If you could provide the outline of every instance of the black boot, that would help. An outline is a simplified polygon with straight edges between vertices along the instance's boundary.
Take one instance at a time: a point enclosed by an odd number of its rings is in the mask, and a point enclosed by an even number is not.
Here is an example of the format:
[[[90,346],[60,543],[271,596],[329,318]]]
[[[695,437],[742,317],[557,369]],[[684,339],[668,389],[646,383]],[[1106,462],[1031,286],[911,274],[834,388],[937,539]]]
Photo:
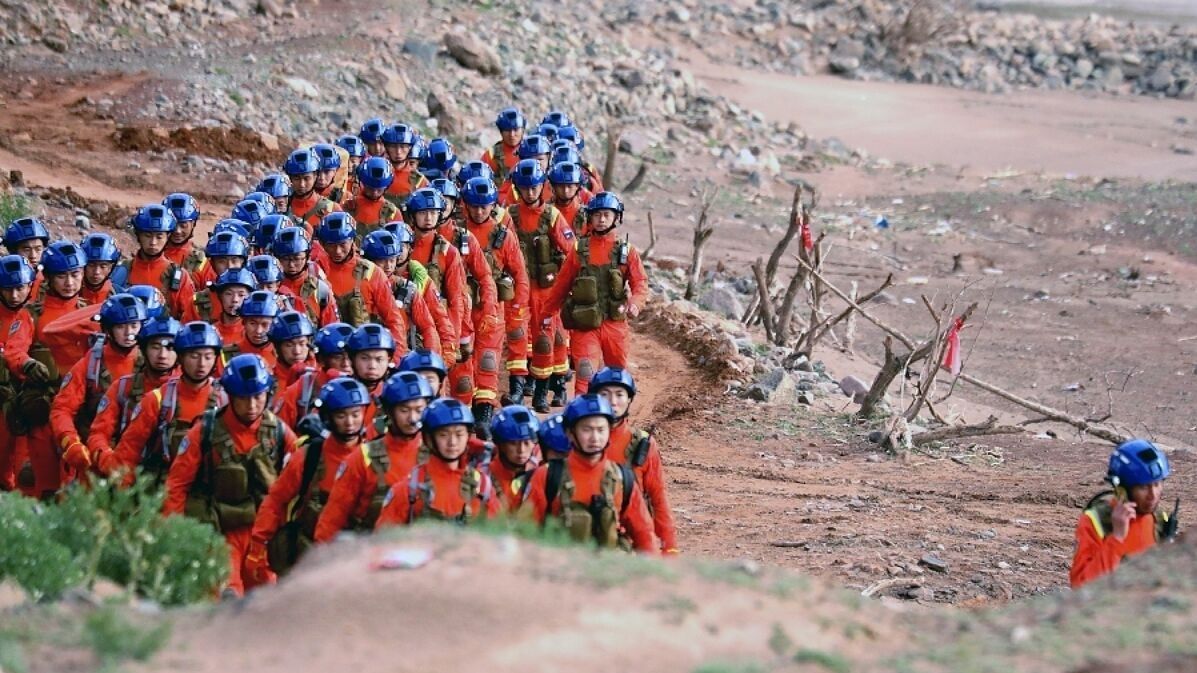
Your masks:
[[[563,407],[566,401],[565,378],[565,374],[552,374],[549,380],[549,389],[552,394],[550,405],[553,409]]]
[[[509,391],[504,400],[504,405],[523,405],[524,401],[527,377],[510,373],[509,380]]]
[[[549,379],[535,379],[533,389],[533,398],[532,402],[534,411],[538,413],[547,413],[551,410],[547,399],[548,395]]]
[[[488,442],[492,439],[490,426],[494,408],[491,404],[480,402],[473,405],[472,410],[475,420],[475,433],[478,438]]]

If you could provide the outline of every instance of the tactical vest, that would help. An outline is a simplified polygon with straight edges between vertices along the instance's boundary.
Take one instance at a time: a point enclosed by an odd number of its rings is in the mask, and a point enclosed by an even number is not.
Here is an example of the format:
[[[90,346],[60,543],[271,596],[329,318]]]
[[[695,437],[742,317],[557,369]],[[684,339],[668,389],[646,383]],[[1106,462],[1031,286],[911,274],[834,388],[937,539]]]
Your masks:
[[[64,372],[60,371],[51,350],[43,344],[35,341],[29,349],[28,356],[45,366],[49,373],[49,379],[44,384],[26,380],[15,392],[15,408],[19,413],[19,423],[14,423],[13,434],[22,435],[31,428],[43,425],[49,421],[50,411],[54,399],[61,387]],[[44,303],[47,292],[48,281],[41,284],[37,298],[25,306],[32,319],[33,328],[35,333],[44,311]],[[75,299],[75,308],[79,309],[88,306],[87,300],[80,296]]]
[[[363,444],[361,448],[365,465],[373,471],[376,481],[375,488],[365,515],[354,523],[354,528],[363,531],[372,531],[380,514],[391,486],[387,481],[387,474],[391,466],[389,453],[387,452],[385,436]],[[423,465],[429,455],[426,447],[422,445],[418,450],[417,465]]]
[[[141,466],[148,473],[154,474],[158,482],[163,481],[181,443],[194,424],[194,419],[185,421],[177,418],[179,378],[173,378],[151,393],[159,403],[159,408],[155,433],[142,449]],[[210,386],[209,396],[205,408],[211,410],[220,408],[227,404],[227,396],[214,380]]]
[[[519,225],[519,205],[512,205],[507,211],[512,220],[529,275],[542,288],[551,288],[566,256],[553,243],[551,232],[558,214],[554,208],[545,207],[538,218],[536,230],[525,232]]]
[[[376,269],[371,263],[363,259],[357,259],[353,273],[354,286],[351,291],[337,298],[337,304],[340,317],[343,321],[355,327],[372,322],[380,322],[379,318],[368,311],[361,287],[363,282],[371,278]]]
[[[354,218],[356,225],[356,234],[359,242],[368,235],[386,223],[400,219],[401,214],[399,208],[394,204],[384,199],[376,220],[370,221],[358,217],[358,209],[356,206],[357,200],[354,201],[355,208],[348,211]]]
[[[495,165],[495,183],[502,184],[511,173],[506,164],[502,141],[498,141],[492,147],[491,152]]]
[[[159,278],[159,285],[164,294],[178,291],[181,287],[184,276],[187,271],[180,265],[168,260],[168,265]],[[110,277],[114,291],[123,292],[128,290],[134,258],[130,258],[122,261],[117,265]],[[165,312],[169,314],[169,309]]]
[[[285,441],[284,426],[273,413],[266,411],[261,418],[255,445],[247,455],[239,453],[222,417],[228,407],[220,410],[210,409],[201,416],[201,445],[192,449],[201,451],[201,464],[188,495],[185,507],[186,515],[206,523],[211,523],[220,531],[225,532],[247,527],[253,524],[258,508],[277,478],[277,466]]]
[[[213,313],[212,292],[206,289],[194,293],[193,301],[199,320],[211,323],[213,322]]]
[[[290,210],[292,204],[289,204],[289,215],[300,222],[313,225],[317,224],[327,215],[335,211],[334,203],[326,198],[322,197],[317,199],[311,208],[305,212],[301,213]],[[314,215],[314,222],[308,219]]]
[[[206,260],[206,256],[205,251],[197,247],[193,246],[183,260],[182,265],[186,271],[193,274],[197,272],[203,265]]]
[[[416,170],[412,170],[408,175],[408,181],[407,192],[402,194],[388,192],[384,194],[384,198],[393,205],[398,208],[402,208],[406,201],[413,192],[427,184],[422,174]]]
[[[430,256],[427,262],[421,263],[429,280],[444,298],[448,292],[443,283],[446,270],[442,268],[442,264],[447,264],[447,252],[451,244],[438,233],[431,233],[435,237],[431,249]]]
[[[605,460],[604,472],[600,484],[600,495],[594,496],[589,504],[574,502],[575,484],[569,469],[564,460],[556,459],[548,462],[545,486],[546,518],[552,513],[554,503],[559,500],[560,516],[572,539],[579,542],[594,541],[600,548],[630,548],[630,542],[620,522],[629,505],[636,478],[627,466]],[[619,503],[619,510],[615,509],[615,503]]]
[[[297,293],[303,305],[303,310],[314,325],[322,325],[321,317],[323,312],[331,300],[331,291],[327,284],[321,281],[315,272],[316,266],[310,263],[306,277],[299,287]]]
[[[578,239],[577,254],[579,269],[561,312],[562,320],[567,329],[598,329],[604,320],[624,321],[627,317],[626,310],[628,296],[626,278],[620,269],[627,261],[629,244],[625,241],[619,242],[613,247],[609,262],[601,265],[594,264],[590,257],[590,236],[583,236]]]
[[[479,515],[484,517],[490,500],[493,495],[493,485],[489,477],[477,468],[471,465],[464,470],[459,484],[461,497],[464,503],[462,511],[456,514],[442,512],[434,508],[435,490],[425,463],[416,467],[410,474],[408,487],[409,505],[407,523],[411,524],[416,518],[430,518],[442,521],[451,521],[464,525]],[[420,504],[420,511],[417,516],[416,504]],[[478,501],[478,508],[473,508],[474,501]]]
[[[116,444],[131,421],[132,412],[143,399],[145,392],[145,376],[143,370],[137,370],[134,374],[125,376],[118,380],[116,391],[116,403],[119,409],[117,426],[111,444]]]
[[[423,340],[415,323],[413,307],[420,289],[416,282],[410,279],[401,277],[392,277],[391,282],[392,292],[397,308],[407,316],[408,331],[407,340],[408,350],[415,350],[423,347]]]
[[[87,362],[84,401],[76,412],[74,420],[76,429],[82,441],[86,442],[98,411],[99,404],[112,382],[111,372],[104,362],[103,357],[104,338],[98,338],[89,351]],[[141,352],[137,351],[134,368],[139,369],[143,362]]]
[[[1115,493],[1111,491],[1103,491],[1089,500],[1083,513],[1091,520],[1099,539],[1103,539],[1107,534],[1113,530],[1111,497]],[[1159,542],[1169,539],[1175,535],[1177,531],[1176,521],[1164,510],[1160,510],[1154,513],[1155,527],[1155,540]]]
[[[508,234],[508,228],[502,221],[496,221],[482,250],[489,267],[496,286],[497,298],[499,302],[509,302],[515,298],[515,289],[513,276],[500,266],[497,252],[502,249]],[[474,281],[471,285],[472,300],[476,306],[480,301],[478,284]]]

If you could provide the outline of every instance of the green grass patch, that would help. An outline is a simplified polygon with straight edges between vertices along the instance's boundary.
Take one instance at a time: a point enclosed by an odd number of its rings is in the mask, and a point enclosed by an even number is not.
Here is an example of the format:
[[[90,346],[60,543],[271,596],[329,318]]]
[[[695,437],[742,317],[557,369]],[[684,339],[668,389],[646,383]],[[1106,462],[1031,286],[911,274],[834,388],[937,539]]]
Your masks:
[[[793,662],[801,664],[811,664],[822,668],[831,673],[850,673],[852,665],[844,658],[837,654],[810,648],[800,648],[793,658]]]
[[[170,634],[170,623],[164,621],[145,626],[140,626],[133,623],[115,606],[105,606],[89,614],[84,622],[83,639],[93,650],[101,661],[107,666],[130,660],[139,661],[146,661],[166,643]]]

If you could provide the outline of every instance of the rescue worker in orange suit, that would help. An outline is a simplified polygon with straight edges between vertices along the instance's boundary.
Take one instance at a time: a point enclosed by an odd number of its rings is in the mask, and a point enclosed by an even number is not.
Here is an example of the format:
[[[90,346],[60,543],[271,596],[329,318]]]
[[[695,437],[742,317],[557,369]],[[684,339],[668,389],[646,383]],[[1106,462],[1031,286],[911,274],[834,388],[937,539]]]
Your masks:
[[[563,414],[557,413],[548,416],[540,422],[540,426],[537,433],[538,447],[542,457],[542,462],[554,460],[564,460],[572,450],[569,437],[565,432]]]
[[[243,326],[243,335],[240,341],[232,345],[226,344],[224,350],[225,360],[239,354],[254,354],[262,358],[272,370],[272,375],[277,363],[277,356],[270,339],[270,331],[275,320],[282,311],[277,296],[272,292],[257,290],[247,296],[240,309]]]
[[[134,408],[113,452],[96,455],[98,472],[111,477],[124,470],[127,479],[131,479],[133,470],[139,467],[160,481],[164,479],[184,436],[206,409],[222,406],[226,398],[214,379],[222,344],[219,335],[211,325],[199,321],[183,324],[174,340],[180,373],[146,394]]]
[[[133,257],[118,264],[111,277],[114,288],[121,291],[132,285],[148,285],[159,288],[164,293],[168,313],[173,317],[182,316],[186,306],[194,297],[195,289],[191,276],[183,267],[167,258],[164,253],[169,237],[177,228],[177,222],[170,210],[158,204],[143,206],[132,219],[132,226],[139,250]]]
[[[348,155],[348,164],[345,168],[347,178],[344,190],[344,198],[342,202],[358,194],[360,190],[360,184],[358,180],[357,171],[360,166],[365,160],[367,155],[364,143],[357,135],[345,134],[337,138],[335,144]]]
[[[120,251],[112,237],[104,233],[90,233],[79,244],[83,248],[87,263],[84,268],[83,285],[80,295],[90,304],[97,305],[102,304],[113,292],[110,277],[121,256]]]
[[[249,241],[243,236],[233,231],[225,231],[215,232],[207,242],[204,249],[206,258],[199,269],[192,275],[195,286],[201,291],[228,269],[245,267],[251,250]],[[224,220],[221,222],[231,222],[231,220]]]
[[[509,373],[508,401],[514,404],[522,404],[525,391],[528,363],[530,281],[524,256],[520,249],[520,241],[507,211],[497,208],[497,188],[488,177],[475,177],[466,182],[463,188],[464,218],[467,227],[476,240],[480,242],[482,254],[485,258],[495,281],[497,298],[502,304],[507,347],[510,355],[504,366]],[[479,359],[478,387],[497,387],[497,380],[492,384],[488,371],[484,381],[482,363]]]
[[[302,148],[291,152],[284,164],[283,169],[290,181],[292,193],[286,213],[302,226],[310,237],[323,218],[330,214],[341,210],[340,206],[316,192],[317,173],[320,169],[320,157],[310,148]]]
[[[261,192],[270,196],[274,203],[276,213],[291,219],[288,213],[290,199],[293,194],[289,178],[285,175],[280,173],[273,173],[264,177],[255,188],[255,192]]]
[[[347,200],[344,205],[344,210],[352,216],[357,225],[356,238],[359,243],[366,235],[381,228],[385,223],[399,219],[401,215],[399,207],[383,197],[394,180],[393,167],[385,157],[371,157],[358,166],[356,173],[359,192]]]
[[[490,463],[488,472],[494,483],[496,491],[507,512],[515,513],[520,507],[527,484],[541,460],[538,444],[539,421],[531,411],[520,405],[509,405],[500,410],[491,423],[491,432],[495,446],[495,455]]]
[[[452,208],[448,203],[460,201],[460,195],[455,182],[441,178],[433,181],[435,190],[440,191],[446,204],[442,212],[442,223],[437,233],[457,247],[466,273],[466,285],[471,309],[468,319],[462,322],[462,337],[469,337],[470,357],[458,362],[450,372],[450,389],[456,398],[473,405],[472,410],[478,425],[474,432],[482,439],[489,439],[489,428],[494,409],[498,402],[498,379],[504,334],[504,324],[497,296],[497,282],[490,257],[471,230],[446,215]],[[472,391],[472,397],[467,399],[463,396]]]
[[[224,271],[208,288],[196,294],[194,299],[187,307],[182,316],[182,322],[202,321],[212,323],[220,334],[223,343],[229,346],[239,343],[244,336],[244,326],[241,314],[241,308],[249,294],[257,289],[256,277],[248,269],[235,268]]]
[[[342,150],[333,144],[320,143],[311,147],[320,160],[320,168],[317,174],[315,191],[333,203],[340,204],[346,196],[344,186],[336,184],[336,178],[339,172],[342,172]]]
[[[31,295],[36,269],[22,256],[15,253],[0,257],[0,352],[3,356],[0,366],[0,424],[0,491],[10,491],[16,488],[16,470],[27,461],[23,450],[18,456],[13,420],[22,413],[14,405],[17,383],[23,375],[23,367],[29,359],[29,350],[32,340],[33,320],[26,307]],[[28,473],[27,488],[32,489],[32,474]]]
[[[411,222],[415,239],[412,245],[411,259],[419,263],[428,276],[428,284],[444,303],[450,326],[455,340],[447,343],[442,332],[442,351],[451,368],[471,356],[472,343],[469,332],[462,327],[470,318],[469,296],[464,265],[458,249],[438,233],[445,202],[440,193],[429,187],[414,192],[407,202],[406,213]],[[446,393],[467,403],[473,399],[473,390],[450,390]]]
[[[191,195],[184,193],[171,193],[164,198],[162,205],[170,210],[176,221],[176,228],[169,236],[164,255],[168,259],[193,274],[201,268],[205,259],[204,251],[194,244],[193,238],[201,212],[196,201]]]
[[[406,340],[408,348],[425,347],[439,352],[442,346],[435,319],[426,299],[416,282],[399,273],[400,259],[410,257],[410,245],[403,245],[391,231],[378,230],[372,232],[363,239],[361,248],[363,257],[376,265],[389,280],[396,307],[405,317],[409,330]],[[434,301],[439,310],[439,301]]]
[[[379,400],[387,416],[387,431],[383,436],[362,445],[360,451],[351,453],[337,469],[333,485],[316,527],[315,542],[330,542],[340,531],[352,528],[367,531],[374,530],[387,491],[398,482],[408,477],[422,459],[421,418],[430,401],[434,398],[434,392],[425,379],[413,371],[396,373],[386,381]]]
[[[297,298],[296,309],[304,311],[315,325],[328,325],[339,321],[336,299],[329,284],[322,276],[322,272],[317,264],[311,260],[311,242],[300,227],[289,227],[279,230],[271,244],[271,253],[278,259],[284,274],[281,292]]]
[[[352,377],[364,384],[374,400],[381,394],[385,379],[392,370],[396,355],[396,341],[388,330],[377,324],[366,324],[355,329],[346,346]],[[367,439],[373,439],[384,434],[386,418],[378,409],[376,404],[371,404],[366,411]]]
[[[214,525],[224,536],[230,551],[231,574],[226,592],[239,596],[252,587],[274,580],[270,573],[245,562],[252,546],[251,533],[259,505],[276,479],[283,458],[296,450],[296,435],[267,409],[269,390],[274,386],[269,368],[258,356],[247,354],[232,358],[221,377],[220,386],[229,396],[228,406],[206,410],[181,443],[166,480],[166,496],[162,510],[166,516],[184,514]]]
[[[470,464],[466,457],[470,436],[475,420],[468,406],[453,398],[439,398],[430,403],[422,417],[422,431],[429,454],[428,460],[411,471],[410,475],[395,482],[385,496],[376,527],[381,528],[394,525],[409,525],[419,519],[437,519],[467,524],[479,518],[492,518],[500,512],[501,503],[494,493],[493,484],[485,472]]]
[[[551,146],[548,140],[537,133],[524,138],[519,145],[518,154],[520,161],[533,160],[540,166],[541,172],[547,176],[550,166]],[[517,168],[513,168],[511,172],[499,187],[499,203],[505,208],[521,202],[521,194],[517,192],[518,186],[514,180]],[[540,199],[546,203],[552,202],[553,197],[552,189],[545,181],[540,186]]]
[[[401,308],[406,307],[409,318],[409,325],[416,321],[417,304],[422,303],[431,315],[436,334],[436,340],[425,340],[423,327],[409,336],[409,345],[416,348],[426,348],[436,350],[451,364],[455,363],[458,338],[456,326],[451,322],[446,304],[439,294],[440,288],[432,283],[427,270],[423,265],[412,258],[415,241],[415,236],[412,227],[403,220],[385,224],[384,230],[395,236],[400,247],[397,257],[384,268],[394,269],[390,275],[393,294]],[[380,261],[387,262],[387,255]]]
[[[298,380],[303,373],[314,368],[316,364],[312,352],[312,339],[315,335],[315,328],[303,313],[295,311],[283,311],[275,317],[269,329],[268,338],[273,347],[275,355],[275,367],[274,372],[279,391],[283,391]]]
[[[1149,440],[1131,439],[1120,444],[1110,456],[1106,480],[1113,486],[1113,491],[1105,491],[1092,498],[1079,519],[1076,529],[1076,543],[1070,574],[1070,585],[1075,589],[1097,578],[1113,572],[1124,559],[1141,553],[1160,543],[1170,541],[1178,531],[1178,499],[1171,513],[1160,509],[1163,482],[1172,474],[1166,453]]]
[[[50,423],[56,445],[62,453],[63,461],[74,476],[85,479],[93,464],[93,457],[86,443],[103,396],[114,380],[130,374],[141,364],[141,354],[137,347],[137,335],[147,318],[146,308],[142,302],[131,294],[122,293],[114,295],[103,303],[98,315],[102,336],[92,345],[86,358],[77,362],[67,374],[50,410]]]
[[[578,162],[582,169],[584,177],[583,187],[592,193],[604,191],[602,175],[594,164],[586,160],[584,157]],[[585,146],[584,137],[576,127],[571,124],[558,127],[558,142],[565,141],[571,143],[580,156],[584,154]]]
[[[133,411],[148,392],[160,387],[177,371],[178,356],[173,346],[182,324],[172,318],[149,319],[137,334],[137,342],[141,352],[141,366],[131,373],[114,380],[105,392],[97,408],[96,416],[86,440],[86,446],[91,458],[92,469],[98,472],[101,464],[112,466],[114,448],[129,424]]]
[[[496,182],[503,183],[514,168],[520,158],[517,151],[524,137],[527,121],[523,114],[516,108],[510,107],[500,111],[496,119],[495,124],[499,131],[501,140],[483,153],[481,158],[493,171]]]
[[[586,208],[587,232],[578,238],[576,254],[566,260],[557,282],[546,302],[548,312],[560,311],[564,325],[570,329],[571,352],[577,371],[575,394],[585,393],[591,377],[603,366],[626,368],[630,334],[627,320],[638,316],[649,294],[647,279],[638,251],[625,240],[620,241],[615,232],[623,217],[624,205],[613,193],[603,191],[592,199]]]
[[[582,187],[583,175],[580,167],[577,163],[569,162],[561,162],[553,165],[547,176],[552,189],[554,198],[553,205],[560,211],[572,228],[578,231],[582,230],[585,219],[584,209],[587,203],[593,198],[593,194]]]
[[[18,353],[28,353],[18,377],[21,384],[13,403],[17,412],[9,417],[10,430],[19,436],[17,442],[28,457],[34,479],[32,494],[43,499],[52,497],[62,485],[63,465],[49,423],[51,406],[64,376],[77,363],[46,347],[41,335],[47,325],[88,304],[80,295],[86,257],[78,245],[65,241],[57,241],[47,246],[42,255],[41,267],[44,279],[33,300],[27,306],[28,314],[34,321],[28,330],[22,321],[15,329],[10,327],[7,346]]]
[[[9,254],[17,254],[25,258],[35,269],[40,262],[43,253],[50,240],[50,235],[44,224],[39,219],[32,217],[23,217],[12,221],[8,226],[4,235],[3,242]]]
[[[356,327],[368,323],[376,323],[384,325],[398,341],[406,342],[406,321],[394,302],[386,275],[372,263],[360,256],[355,243],[356,225],[352,217],[345,213],[335,213],[323,219],[317,232],[318,239],[328,255],[328,265],[326,271],[329,283],[337,299],[338,313],[343,321]]]
[[[636,551],[652,553],[659,549],[643,494],[630,469],[605,456],[615,418],[612,408],[602,397],[586,394],[574,398],[566,407],[563,418],[565,428],[573,449],[565,459],[549,461],[533,473],[519,512],[519,517],[544,525],[549,517],[559,517],[572,538],[579,542],[591,542],[602,548],[630,547]]]
[[[386,156],[393,168],[393,179],[386,191],[386,198],[396,206],[401,207],[408,196],[418,190],[428,186],[428,181],[421,175],[413,164],[413,149],[419,140],[415,131],[407,124],[393,124],[386,127],[381,136]]]
[[[435,396],[440,396],[448,375],[448,369],[444,360],[438,353],[424,349],[416,349],[408,353],[401,358],[398,367],[399,371],[410,371],[418,374],[428,382]]]
[[[636,393],[636,384],[629,370],[609,367],[596,372],[590,383],[588,390],[602,397],[612,406],[616,421],[611,430],[610,444],[606,455],[608,459],[624,465],[632,470],[643,493],[650,513],[653,519],[654,530],[665,554],[678,554],[676,529],[668,499],[666,484],[660,450],[655,438],[648,433],[633,427],[629,418],[629,412]]]
[[[380,118],[372,118],[363,123],[360,128],[358,135],[365,147],[367,156],[386,157],[385,147],[382,142],[382,135],[386,128],[385,122]]]
[[[364,411],[373,403],[364,385],[349,377],[337,377],[320,388],[318,397],[319,421],[313,416],[305,417],[300,423],[302,437],[299,450],[289,456],[258,510],[251,535],[252,541],[247,557],[247,570],[260,581],[268,581],[273,571],[284,575],[312,544],[315,538],[316,526],[342,463],[352,455],[358,454],[365,443]]]
[[[574,234],[561,214],[544,199],[543,187],[546,182],[546,177],[539,163],[530,158],[518,163],[512,177],[519,193],[519,203],[507,209],[518,237],[531,283],[529,328],[531,333],[531,363],[526,373],[513,368],[511,373],[525,376],[530,373],[533,380],[533,409],[539,413],[547,413],[551,407],[564,405],[564,379],[569,367],[567,337],[558,311],[550,310],[548,298],[560,284],[558,276],[562,267],[574,254]],[[554,393],[552,404],[547,398],[551,388]],[[520,354],[511,353],[513,360]]]
[[[282,282],[285,277],[281,265],[276,258],[268,254],[260,254],[249,258],[245,268],[251,272],[257,282],[257,289],[274,292],[285,310],[297,310],[302,312],[302,302],[294,295],[282,287]]]
[[[299,420],[313,412],[318,391],[329,380],[352,373],[347,347],[349,340],[356,330],[346,323],[333,323],[322,327],[313,336],[313,348],[316,362],[315,367],[303,372],[287,388],[279,387],[283,392],[275,397],[272,409],[279,418],[290,427],[295,427]]]

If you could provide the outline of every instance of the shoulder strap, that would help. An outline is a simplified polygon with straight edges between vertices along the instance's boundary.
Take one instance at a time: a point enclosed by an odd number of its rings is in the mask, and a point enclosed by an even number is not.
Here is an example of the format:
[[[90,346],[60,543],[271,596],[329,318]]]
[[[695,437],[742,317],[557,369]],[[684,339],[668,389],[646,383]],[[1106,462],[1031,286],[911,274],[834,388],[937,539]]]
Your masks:
[[[635,478],[631,469],[627,465],[621,464],[617,464],[622,476],[622,501],[620,511],[621,516],[626,512],[629,506],[632,493],[635,486]]]
[[[301,502],[307,500],[309,491],[322,458],[322,453],[323,441],[312,441],[316,438],[309,438],[309,443],[305,450],[305,459],[304,469],[302,475],[300,488],[298,492],[298,500]],[[279,426],[281,430],[281,424]]]
[[[558,496],[564,475],[565,464],[563,459],[553,459],[548,462],[545,484],[546,511],[551,511],[552,505]]]
[[[647,432],[642,430],[638,430],[633,433],[632,442],[627,456],[629,464],[633,467],[641,467],[646,463],[651,443],[651,435]]]
[[[92,347],[89,352],[86,379],[87,384],[94,389],[99,387],[100,380],[104,366],[102,354],[105,339],[101,336]]]
[[[497,219],[491,233],[489,245],[491,250],[500,250],[505,242],[507,231],[505,223]]]

